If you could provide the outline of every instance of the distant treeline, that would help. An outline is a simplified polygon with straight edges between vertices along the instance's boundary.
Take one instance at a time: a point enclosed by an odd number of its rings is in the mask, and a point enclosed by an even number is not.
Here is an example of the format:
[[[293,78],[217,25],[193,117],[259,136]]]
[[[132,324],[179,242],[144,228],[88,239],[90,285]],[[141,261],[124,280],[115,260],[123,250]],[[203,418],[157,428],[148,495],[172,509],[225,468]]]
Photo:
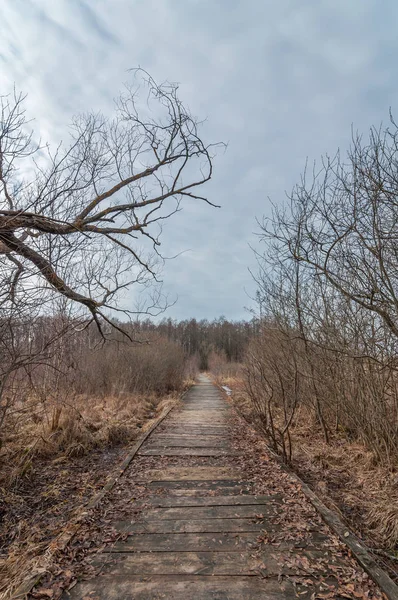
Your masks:
[[[41,402],[59,405],[64,395],[69,398],[74,394],[100,397],[127,394],[153,393],[159,396],[181,389],[186,378],[192,379],[198,370],[208,370],[215,362],[224,364],[242,362],[249,343],[259,333],[260,325],[258,321],[229,321],[222,317],[212,321],[194,319],[182,321],[167,319],[157,322],[148,320],[123,323],[114,321],[99,329],[95,324],[77,320],[63,313],[49,316],[27,314],[24,318],[0,319],[0,432],[9,414],[15,414],[15,407],[20,405],[22,412],[27,402],[37,399]]]
[[[160,337],[168,339],[180,345],[186,354],[199,357],[200,369],[208,369],[208,359],[211,353],[223,353],[228,362],[242,362],[248,343],[259,331],[259,322],[256,318],[249,321],[230,321],[222,316],[211,321],[204,319],[199,321],[194,319],[179,321],[168,319],[164,319],[158,323],[148,320],[143,321],[134,325],[135,332],[144,335],[148,333],[157,333]]]

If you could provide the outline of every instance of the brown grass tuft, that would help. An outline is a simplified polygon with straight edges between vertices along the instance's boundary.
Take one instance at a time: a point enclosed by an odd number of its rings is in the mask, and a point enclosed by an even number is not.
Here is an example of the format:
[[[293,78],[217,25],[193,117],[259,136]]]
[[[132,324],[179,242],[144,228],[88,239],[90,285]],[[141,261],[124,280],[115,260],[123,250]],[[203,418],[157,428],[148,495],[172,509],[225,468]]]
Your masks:
[[[376,536],[383,541],[385,546],[390,550],[396,550],[398,543],[398,494],[388,499],[382,497],[375,505],[370,507],[369,512],[370,525]]]

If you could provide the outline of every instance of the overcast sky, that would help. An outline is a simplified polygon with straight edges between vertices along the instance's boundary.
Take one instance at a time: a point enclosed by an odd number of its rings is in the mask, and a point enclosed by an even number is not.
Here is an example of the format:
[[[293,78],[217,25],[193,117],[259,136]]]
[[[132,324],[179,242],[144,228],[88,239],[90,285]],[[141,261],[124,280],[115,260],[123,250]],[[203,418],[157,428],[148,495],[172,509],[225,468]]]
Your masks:
[[[176,318],[213,318],[222,314],[231,319],[245,318],[253,287],[248,269],[254,263],[249,244],[256,243],[256,218],[269,213],[269,199],[282,203],[285,192],[298,180],[306,159],[347,146],[352,122],[361,131],[388,118],[388,108],[397,109],[398,3],[392,0],[267,0],[2,0],[0,7],[0,94],[11,92],[13,84],[28,94],[29,113],[36,118],[43,137],[55,141],[64,135],[64,128],[74,113],[91,109],[109,111],[130,67],[142,66],[156,79],[180,82],[180,96],[194,114],[207,119],[203,133],[205,140],[228,142],[228,150],[216,158],[214,178],[206,189],[209,199],[223,207],[216,210],[205,204],[191,205],[165,225],[163,241],[164,252],[169,255],[189,250],[164,268],[165,289],[179,300],[168,314]]]

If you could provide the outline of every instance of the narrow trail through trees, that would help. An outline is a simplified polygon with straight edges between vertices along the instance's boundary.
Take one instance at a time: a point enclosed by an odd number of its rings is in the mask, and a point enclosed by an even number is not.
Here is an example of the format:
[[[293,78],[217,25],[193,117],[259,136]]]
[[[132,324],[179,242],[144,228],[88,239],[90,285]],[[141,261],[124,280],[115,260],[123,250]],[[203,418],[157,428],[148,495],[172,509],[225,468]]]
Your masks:
[[[277,490],[261,495],[255,493],[255,480],[245,471],[238,445],[234,444],[231,425],[235,418],[234,412],[214,385],[202,374],[198,383],[186,395],[181,407],[175,408],[142,446],[137,459],[149,467],[137,472],[148,492],[139,519],[113,523],[115,527],[126,534],[123,538],[96,555],[93,563],[101,566],[100,575],[78,584],[63,598],[102,600],[196,599],[237,600],[308,598],[381,598],[370,583],[370,595],[340,595],[342,581],[347,586],[347,578],[362,579],[362,586],[368,578],[337,545],[332,533],[315,518],[304,524],[292,521],[283,531],[285,515],[298,499],[286,497]]]

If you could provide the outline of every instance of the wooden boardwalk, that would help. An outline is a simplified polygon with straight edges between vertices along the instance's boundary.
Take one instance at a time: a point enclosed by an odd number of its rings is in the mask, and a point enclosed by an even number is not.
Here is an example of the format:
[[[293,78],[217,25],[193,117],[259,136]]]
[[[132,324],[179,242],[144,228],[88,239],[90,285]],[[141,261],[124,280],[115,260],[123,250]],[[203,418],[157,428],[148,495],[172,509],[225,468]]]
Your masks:
[[[289,551],[289,564],[294,564],[295,557],[320,556],[324,560],[328,551],[322,546],[325,537],[316,532],[308,534],[304,547],[289,541],[276,546],[260,545],[258,540],[263,530],[270,528],[269,517],[276,509],[269,496],[255,496],[252,491],[252,482],[245,479],[245,474],[233,465],[233,449],[230,438],[229,425],[232,411],[216,387],[202,375],[198,384],[186,395],[182,407],[172,411],[160,427],[155,430],[140,450],[141,457],[173,457],[170,467],[156,468],[156,459],[142,477],[149,491],[148,502],[138,521],[116,524],[129,534],[125,541],[118,542],[96,557],[96,563],[105,565],[101,574],[94,579],[80,583],[66,597],[99,600],[133,599],[144,600],[165,598],[172,599],[255,600],[326,597],[312,595],[314,588],[306,594],[307,587],[300,588],[290,582],[288,577],[281,582],[281,568]],[[334,556],[326,557],[326,564],[334,565],[330,573],[325,573],[325,579],[331,580],[338,567]],[[283,573],[290,574],[288,564]]]

